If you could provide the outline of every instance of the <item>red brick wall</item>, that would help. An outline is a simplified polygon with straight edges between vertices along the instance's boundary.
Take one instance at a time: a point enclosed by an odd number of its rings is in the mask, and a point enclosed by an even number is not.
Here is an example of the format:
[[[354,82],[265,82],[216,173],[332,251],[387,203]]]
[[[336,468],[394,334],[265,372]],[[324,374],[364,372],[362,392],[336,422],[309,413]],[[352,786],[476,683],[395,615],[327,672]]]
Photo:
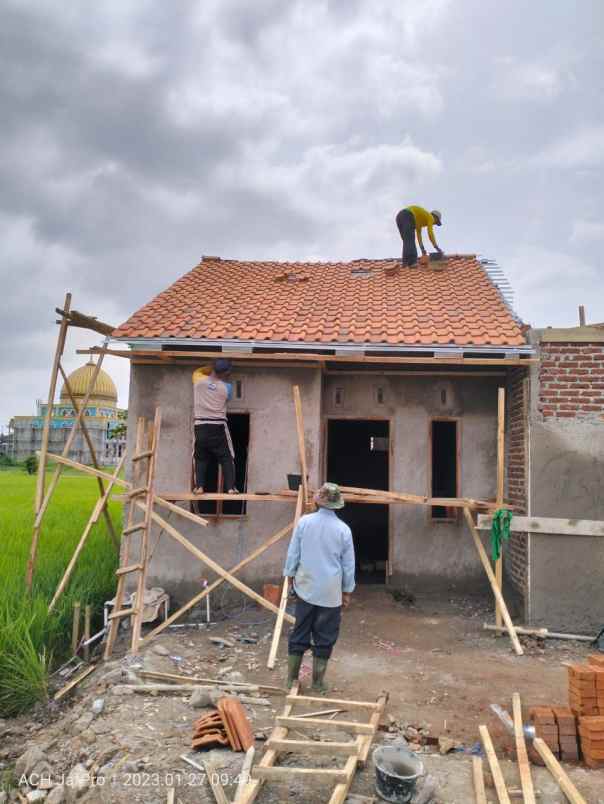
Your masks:
[[[506,392],[506,451],[507,485],[506,496],[517,514],[527,514],[528,472],[528,409],[529,405],[528,394],[529,390],[527,369],[519,368],[508,373]],[[506,572],[516,590],[525,598],[527,579],[528,551],[526,534],[512,532],[505,560]]]
[[[604,343],[542,343],[540,348],[541,354],[538,408],[545,419],[582,418],[604,417]]]

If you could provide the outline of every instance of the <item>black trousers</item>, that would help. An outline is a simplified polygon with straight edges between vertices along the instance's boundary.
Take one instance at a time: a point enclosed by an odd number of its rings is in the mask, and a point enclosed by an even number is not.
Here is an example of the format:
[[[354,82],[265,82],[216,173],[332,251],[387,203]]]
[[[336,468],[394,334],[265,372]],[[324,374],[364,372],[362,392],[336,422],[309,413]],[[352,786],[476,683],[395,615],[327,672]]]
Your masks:
[[[417,264],[418,255],[416,245],[416,238],[415,219],[412,212],[408,209],[404,209],[399,211],[396,217],[396,223],[403,242],[402,262],[403,266],[411,266]]]
[[[341,615],[341,606],[335,607],[322,607],[311,604],[298,597],[296,597],[295,624],[289,635],[288,650],[290,654],[302,654],[311,647],[311,636],[313,656],[329,659],[339,634]]]
[[[230,439],[226,425],[218,424],[195,424],[195,448],[194,452],[196,481],[196,487],[205,487],[207,472],[211,460],[216,460],[222,468],[224,490],[229,491],[235,487],[235,466]]]

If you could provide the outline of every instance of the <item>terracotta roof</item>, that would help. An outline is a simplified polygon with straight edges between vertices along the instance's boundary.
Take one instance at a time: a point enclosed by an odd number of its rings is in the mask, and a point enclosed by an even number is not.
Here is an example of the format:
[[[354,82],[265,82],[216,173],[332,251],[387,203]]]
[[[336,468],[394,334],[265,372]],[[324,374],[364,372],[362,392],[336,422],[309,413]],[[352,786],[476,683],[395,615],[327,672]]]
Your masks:
[[[476,257],[460,255],[448,258],[444,268],[425,267],[401,268],[399,260],[389,259],[326,263],[294,263],[227,260],[208,257],[134,314],[113,332],[113,336],[123,338],[183,338],[217,340],[314,342],[322,344],[343,343],[406,345],[469,345],[520,346],[526,344],[520,325]]]

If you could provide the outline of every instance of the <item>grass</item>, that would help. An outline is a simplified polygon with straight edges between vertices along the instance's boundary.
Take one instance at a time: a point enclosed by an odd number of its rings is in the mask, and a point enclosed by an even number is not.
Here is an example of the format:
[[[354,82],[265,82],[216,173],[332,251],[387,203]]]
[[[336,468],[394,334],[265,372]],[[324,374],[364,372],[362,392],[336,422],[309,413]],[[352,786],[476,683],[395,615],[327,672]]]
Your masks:
[[[31,539],[36,477],[27,475],[23,469],[8,469],[0,473],[0,636],[0,717],[13,716],[46,699],[48,694],[48,677],[53,668],[69,657],[74,601],[92,605],[96,618],[94,626],[101,622],[103,602],[114,595],[117,555],[102,516],[91,533],[66,590],[52,613],[48,615],[47,608],[99,494],[95,479],[74,472],[64,471],[45,517],[42,528],[32,596],[26,592],[24,580]],[[120,510],[119,503],[110,503],[110,511],[118,533]]]

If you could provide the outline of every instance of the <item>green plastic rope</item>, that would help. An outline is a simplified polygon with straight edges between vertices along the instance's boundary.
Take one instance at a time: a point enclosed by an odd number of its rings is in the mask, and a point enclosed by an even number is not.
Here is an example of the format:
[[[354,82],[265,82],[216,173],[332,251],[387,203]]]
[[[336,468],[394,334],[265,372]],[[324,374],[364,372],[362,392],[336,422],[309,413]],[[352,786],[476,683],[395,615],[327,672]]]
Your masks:
[[[491,544],[492,560],[497,561],[501,555],[501,550],[502,540],[508,541],[510,537],[512,512],[502,507],[494,512],[491,531]]]

